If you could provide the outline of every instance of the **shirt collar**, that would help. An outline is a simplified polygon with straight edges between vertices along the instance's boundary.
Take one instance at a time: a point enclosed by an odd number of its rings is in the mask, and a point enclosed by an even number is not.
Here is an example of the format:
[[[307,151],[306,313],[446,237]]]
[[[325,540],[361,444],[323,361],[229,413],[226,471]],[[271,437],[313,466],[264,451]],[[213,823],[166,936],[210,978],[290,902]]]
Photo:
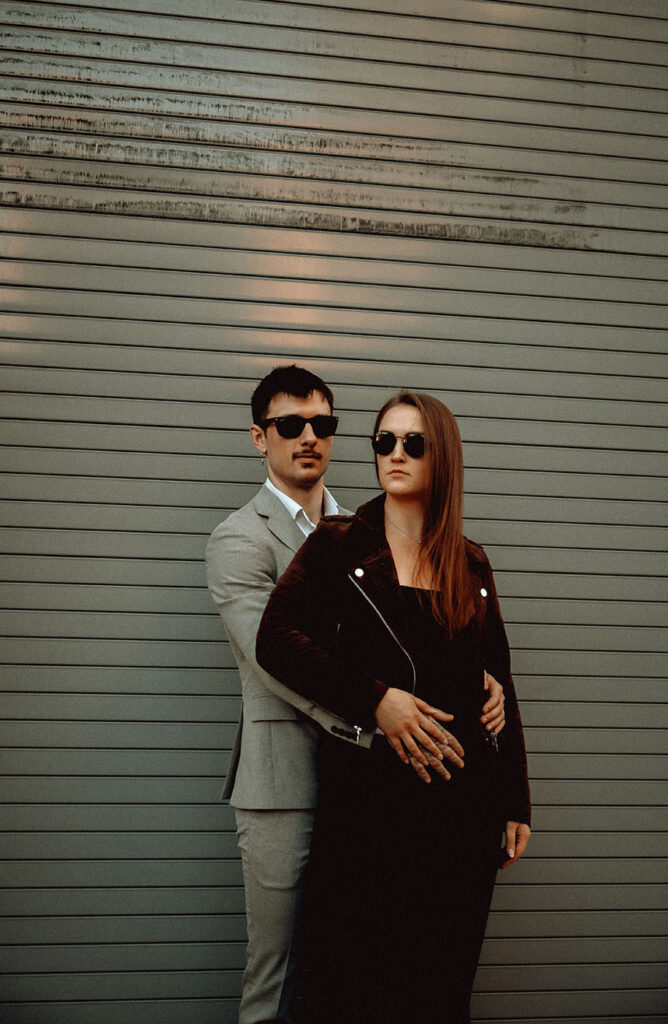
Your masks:
[[[309,535],[316,527],[299,503],[280,490],[267,478],[265,485],[281,502],[305,536]],[[323,515],[338,515],[338,505],[325,486],[323,497]]]

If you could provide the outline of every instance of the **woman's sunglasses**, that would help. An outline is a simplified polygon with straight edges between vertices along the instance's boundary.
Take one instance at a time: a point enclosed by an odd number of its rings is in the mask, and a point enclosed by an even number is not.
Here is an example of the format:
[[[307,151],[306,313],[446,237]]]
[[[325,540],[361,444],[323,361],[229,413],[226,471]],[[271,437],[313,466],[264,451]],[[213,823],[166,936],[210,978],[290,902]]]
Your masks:
[[[279,436],[286,439],[295,439],[301,436],[307,424],[310,424],[316,437],[321,439],[334,435],[338,425],[338,417],[331,415],[316,415],[308,418],[295,414],[286,415],[260,420],[259,425],[265,431],[270,424],[274,423]]]
[[[397,440],[401,440],[405,454],[412,458],[421,458],[425,453],[425,435],[418,432],[411,432],[404,436],[396,435],[390,431],[378,431],[371,439],[373,449],[376,454],[387,456],[394,451]]]

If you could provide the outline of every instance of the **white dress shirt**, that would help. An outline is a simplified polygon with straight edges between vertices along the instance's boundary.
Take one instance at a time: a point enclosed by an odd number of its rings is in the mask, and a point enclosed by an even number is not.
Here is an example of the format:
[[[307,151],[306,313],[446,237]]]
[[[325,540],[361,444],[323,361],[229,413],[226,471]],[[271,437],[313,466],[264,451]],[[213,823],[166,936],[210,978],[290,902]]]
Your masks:
[[[316,529],[316,525],[310,519],[301,505],[296,501],[280,490],[267,478],[265,484],[270,491],[280,500],[304,535],[307,536]],[[325,486],[323,500],[323,515],[338,515],[338,505]]]

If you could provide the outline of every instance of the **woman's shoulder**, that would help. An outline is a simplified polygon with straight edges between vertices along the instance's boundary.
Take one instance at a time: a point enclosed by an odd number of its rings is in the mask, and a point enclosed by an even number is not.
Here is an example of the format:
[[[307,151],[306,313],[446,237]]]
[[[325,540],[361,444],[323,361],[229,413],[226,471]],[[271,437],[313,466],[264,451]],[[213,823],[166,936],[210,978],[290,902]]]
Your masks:
[[[348,514],[336,514],[322,517],[316,528],[307,538],[304,547],[321,550],[334,550],[338,549],[348,533],[355,516]]]
[[[333,536],[344,535],[348,530],[354,519],[354,514],[335,514],[321,517],[315,532],[327,533]]]
[[[489,565],[489,559],[483,547],[479,544],[464,536],[465,547],[467,556],[471,562],[477,563],[483,565]]]

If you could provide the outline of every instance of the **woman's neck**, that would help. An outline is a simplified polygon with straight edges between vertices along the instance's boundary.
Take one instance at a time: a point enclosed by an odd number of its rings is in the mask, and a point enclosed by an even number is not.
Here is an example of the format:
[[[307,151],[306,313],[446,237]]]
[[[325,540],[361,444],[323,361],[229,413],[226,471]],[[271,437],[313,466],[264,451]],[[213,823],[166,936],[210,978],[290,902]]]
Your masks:
[[[423,566],[420,572],[419,567],[424,519],[424,510],[421,502],[409,501],[393,501],[388,494],[385,506],[385,533],[392,555],[400,585],[413,586],[429,589],[431,585],[431,573],[428,567]]]
[[[385,502],[385,524],[406,538],[410,538],[417,544],[421,544],[424,526],[424,508],[421,502],[413,499],[397,500],[394,496],[387,494]]]

